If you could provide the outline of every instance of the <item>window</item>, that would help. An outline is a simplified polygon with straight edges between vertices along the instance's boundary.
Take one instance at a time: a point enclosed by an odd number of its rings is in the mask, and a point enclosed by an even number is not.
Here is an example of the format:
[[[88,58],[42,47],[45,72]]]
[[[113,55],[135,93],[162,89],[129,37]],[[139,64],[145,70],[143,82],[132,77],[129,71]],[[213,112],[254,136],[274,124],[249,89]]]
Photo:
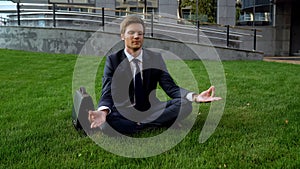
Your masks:
[[[115,14],[117,16],[126,16],[126,8],[117,8]]]

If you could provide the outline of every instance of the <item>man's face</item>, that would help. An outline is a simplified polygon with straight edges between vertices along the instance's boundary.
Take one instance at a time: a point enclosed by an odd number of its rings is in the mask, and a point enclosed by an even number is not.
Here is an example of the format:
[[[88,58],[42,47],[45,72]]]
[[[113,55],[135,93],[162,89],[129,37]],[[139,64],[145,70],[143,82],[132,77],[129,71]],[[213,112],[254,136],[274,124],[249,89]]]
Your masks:
[[[125,47],[133,52],[134,52],[142,48],[143,43],[144,39],[144,35],[143,28],[142,24],[131,24],[127,26],[124,34],[121,34],[121,39],[124,40],[125,44]]]

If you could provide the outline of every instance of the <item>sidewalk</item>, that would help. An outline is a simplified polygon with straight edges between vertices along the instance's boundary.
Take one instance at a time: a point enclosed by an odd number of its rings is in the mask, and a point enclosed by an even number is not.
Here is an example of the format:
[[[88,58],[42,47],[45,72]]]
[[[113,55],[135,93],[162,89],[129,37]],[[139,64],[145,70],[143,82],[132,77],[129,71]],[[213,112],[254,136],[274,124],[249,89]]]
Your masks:
[[[276,62],[290,63],[293,64],[300,64],[300,57],[298,56],[288,56],[284,57],[280,56],[282,57],[264,57],[263,61]]]

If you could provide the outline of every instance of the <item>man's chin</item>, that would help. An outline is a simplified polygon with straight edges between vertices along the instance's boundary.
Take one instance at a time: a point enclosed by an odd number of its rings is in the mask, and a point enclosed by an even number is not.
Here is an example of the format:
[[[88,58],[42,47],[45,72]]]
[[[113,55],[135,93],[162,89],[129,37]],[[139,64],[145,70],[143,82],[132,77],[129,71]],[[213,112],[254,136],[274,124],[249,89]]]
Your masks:
[[[141,47],[133,47],[132,49],[133,51],[137,51],[141,49]]]

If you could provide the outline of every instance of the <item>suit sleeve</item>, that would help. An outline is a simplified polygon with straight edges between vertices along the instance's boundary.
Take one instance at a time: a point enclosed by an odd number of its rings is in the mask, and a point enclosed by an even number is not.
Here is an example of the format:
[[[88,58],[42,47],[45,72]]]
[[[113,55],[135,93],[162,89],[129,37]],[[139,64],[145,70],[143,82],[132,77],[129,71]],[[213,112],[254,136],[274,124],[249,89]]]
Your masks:
[[[106,106],[111,109],[112,109],[113,103],[111,92],[111,84],[114,71],[112,64],[111,59],[110,57],[107,57],[104,69],[104,73],[102,79],[102,90],[101,97],[99,102],[98,107],[105,106]]]
[[[174,98],[186,98],[187,94],[191,92],[185,89],[180,87],[176,84],[171,76],[168,71],[165,63],[162,57],[160,55],[159,59],[160,59],[159,63],[161,63],[160,66],[161,71],[161,75],[159,80],[159,84],[169,97]]]

